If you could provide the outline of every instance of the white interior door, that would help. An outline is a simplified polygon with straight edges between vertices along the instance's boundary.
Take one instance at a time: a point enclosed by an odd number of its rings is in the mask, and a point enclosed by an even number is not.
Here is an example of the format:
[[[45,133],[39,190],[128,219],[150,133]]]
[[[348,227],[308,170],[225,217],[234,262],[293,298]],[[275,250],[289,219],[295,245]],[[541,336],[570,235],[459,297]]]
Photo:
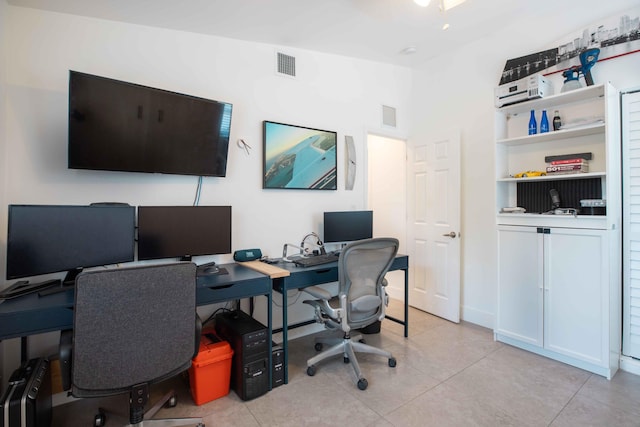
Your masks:
[[[417,141],[408,147],[408,230],[407,240],[408,244],[410,284],[409,305],[457,323],[460,319],[460,252],[461,248],[460,221],[460,142],[459,131],[450,131],[440,136],[422,141]]]
[[[396,237],[400,242],[399,253],[406,253],[406,194],[406,142],[403,140],[375,135],[367,135],[367,163],[368,209],[373,210],[373,237]],[[404,302],[404,274],[401,270],[387,273],[386,278],[389,283],[386,290],[390,297]]]

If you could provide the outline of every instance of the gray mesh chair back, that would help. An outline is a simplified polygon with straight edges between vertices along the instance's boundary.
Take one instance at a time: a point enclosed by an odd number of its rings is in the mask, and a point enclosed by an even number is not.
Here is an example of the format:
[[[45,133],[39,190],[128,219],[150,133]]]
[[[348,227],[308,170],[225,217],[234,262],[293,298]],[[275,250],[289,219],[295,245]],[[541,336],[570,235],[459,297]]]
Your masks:
[[[388,271],[397,253],[399,241],[393,238],[377,238],[355,242],[348,245],[342,250],[339,260],[339,285],[340,293],[347,295],[347,322],[352,329],[362,328],[384,318],[384,314],[386,294],[382,285],[385,275]]]
[[[352,335],[352,330],[360,329],[384,319],[387,296],[384,288],[387,284],[385,277],[397,254],[399,243],[396,238],[374,238],[351,243],[342,249],[338,262],[339,294],[334,296],[324,289],[316,286],[307,287],[302,289],[316,299],[302,301],[314,307],[317,321],[324,324],[327,329],[342,331],[342,337],[318,337],[314,340],[316,350],[321,351],[325,343],[332,346],[307,360],[307,374],[311,376],[315,375],[318,363],[334,356],[343,355],[344,361],[351,364],[357,379],[358,389],[365,390],[369,384],[362,373],[356,357],[356,351],[387,357],[389,367],[396,367],[396,360],[390,352],[364,343],[361,334]]]
[[[79,273],[76,279],[73,329],[72,336],[70,374],[72,394],[77,397],[94,397],[130,392],[141,385],[145,387],[173,376],[189,368],[192,359],[197,350],[196,277],[196,266],[192,263],[183,262],[170,264],[137,266],[129,268],[116,268]],[[138,414],[135,421],[141,423],[142,414]]]

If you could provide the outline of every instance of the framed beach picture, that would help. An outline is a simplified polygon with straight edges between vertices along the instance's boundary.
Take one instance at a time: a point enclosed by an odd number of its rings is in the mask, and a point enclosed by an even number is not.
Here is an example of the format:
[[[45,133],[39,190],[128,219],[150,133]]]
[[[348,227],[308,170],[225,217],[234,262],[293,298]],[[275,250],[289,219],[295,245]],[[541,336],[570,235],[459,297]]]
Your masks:
[[[263,121],[264,156],[263,169],[263,189],[296,189],[337,190],[337,136],[336,132],[268,121]]]

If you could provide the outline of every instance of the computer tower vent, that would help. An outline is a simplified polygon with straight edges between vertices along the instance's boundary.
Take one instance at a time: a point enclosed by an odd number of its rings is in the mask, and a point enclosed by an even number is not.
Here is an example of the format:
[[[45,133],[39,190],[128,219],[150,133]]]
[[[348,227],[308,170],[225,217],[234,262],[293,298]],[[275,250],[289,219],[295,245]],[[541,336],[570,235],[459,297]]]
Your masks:
[[[396,128],[396,108],[384,105],[382,107],[382,121],[383,125],[392,127]]]
[[[281,52],[276,52],[277,60],[277,66],[276,70],[277,74],[295,78],[296,76],[296,57],[288,55]]]

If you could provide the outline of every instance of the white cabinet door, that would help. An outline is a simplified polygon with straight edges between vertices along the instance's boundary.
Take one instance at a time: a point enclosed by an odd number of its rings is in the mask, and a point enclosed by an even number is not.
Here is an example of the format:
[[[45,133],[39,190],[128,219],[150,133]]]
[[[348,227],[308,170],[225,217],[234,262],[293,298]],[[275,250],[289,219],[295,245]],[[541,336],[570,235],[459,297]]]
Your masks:
[[[543,347],[543,261],[542,234],[537,233],[537,227],[513,226],[498,226],[499,292],[497,326],[496,333],[539,347]]]
[[[549,234],[544,234],[545,295],[544,300],[544,332],[545,348],[590,363],[607,367],[608,339],[607,327],[609,311],[607,231],[599,230],[551,228]]]

